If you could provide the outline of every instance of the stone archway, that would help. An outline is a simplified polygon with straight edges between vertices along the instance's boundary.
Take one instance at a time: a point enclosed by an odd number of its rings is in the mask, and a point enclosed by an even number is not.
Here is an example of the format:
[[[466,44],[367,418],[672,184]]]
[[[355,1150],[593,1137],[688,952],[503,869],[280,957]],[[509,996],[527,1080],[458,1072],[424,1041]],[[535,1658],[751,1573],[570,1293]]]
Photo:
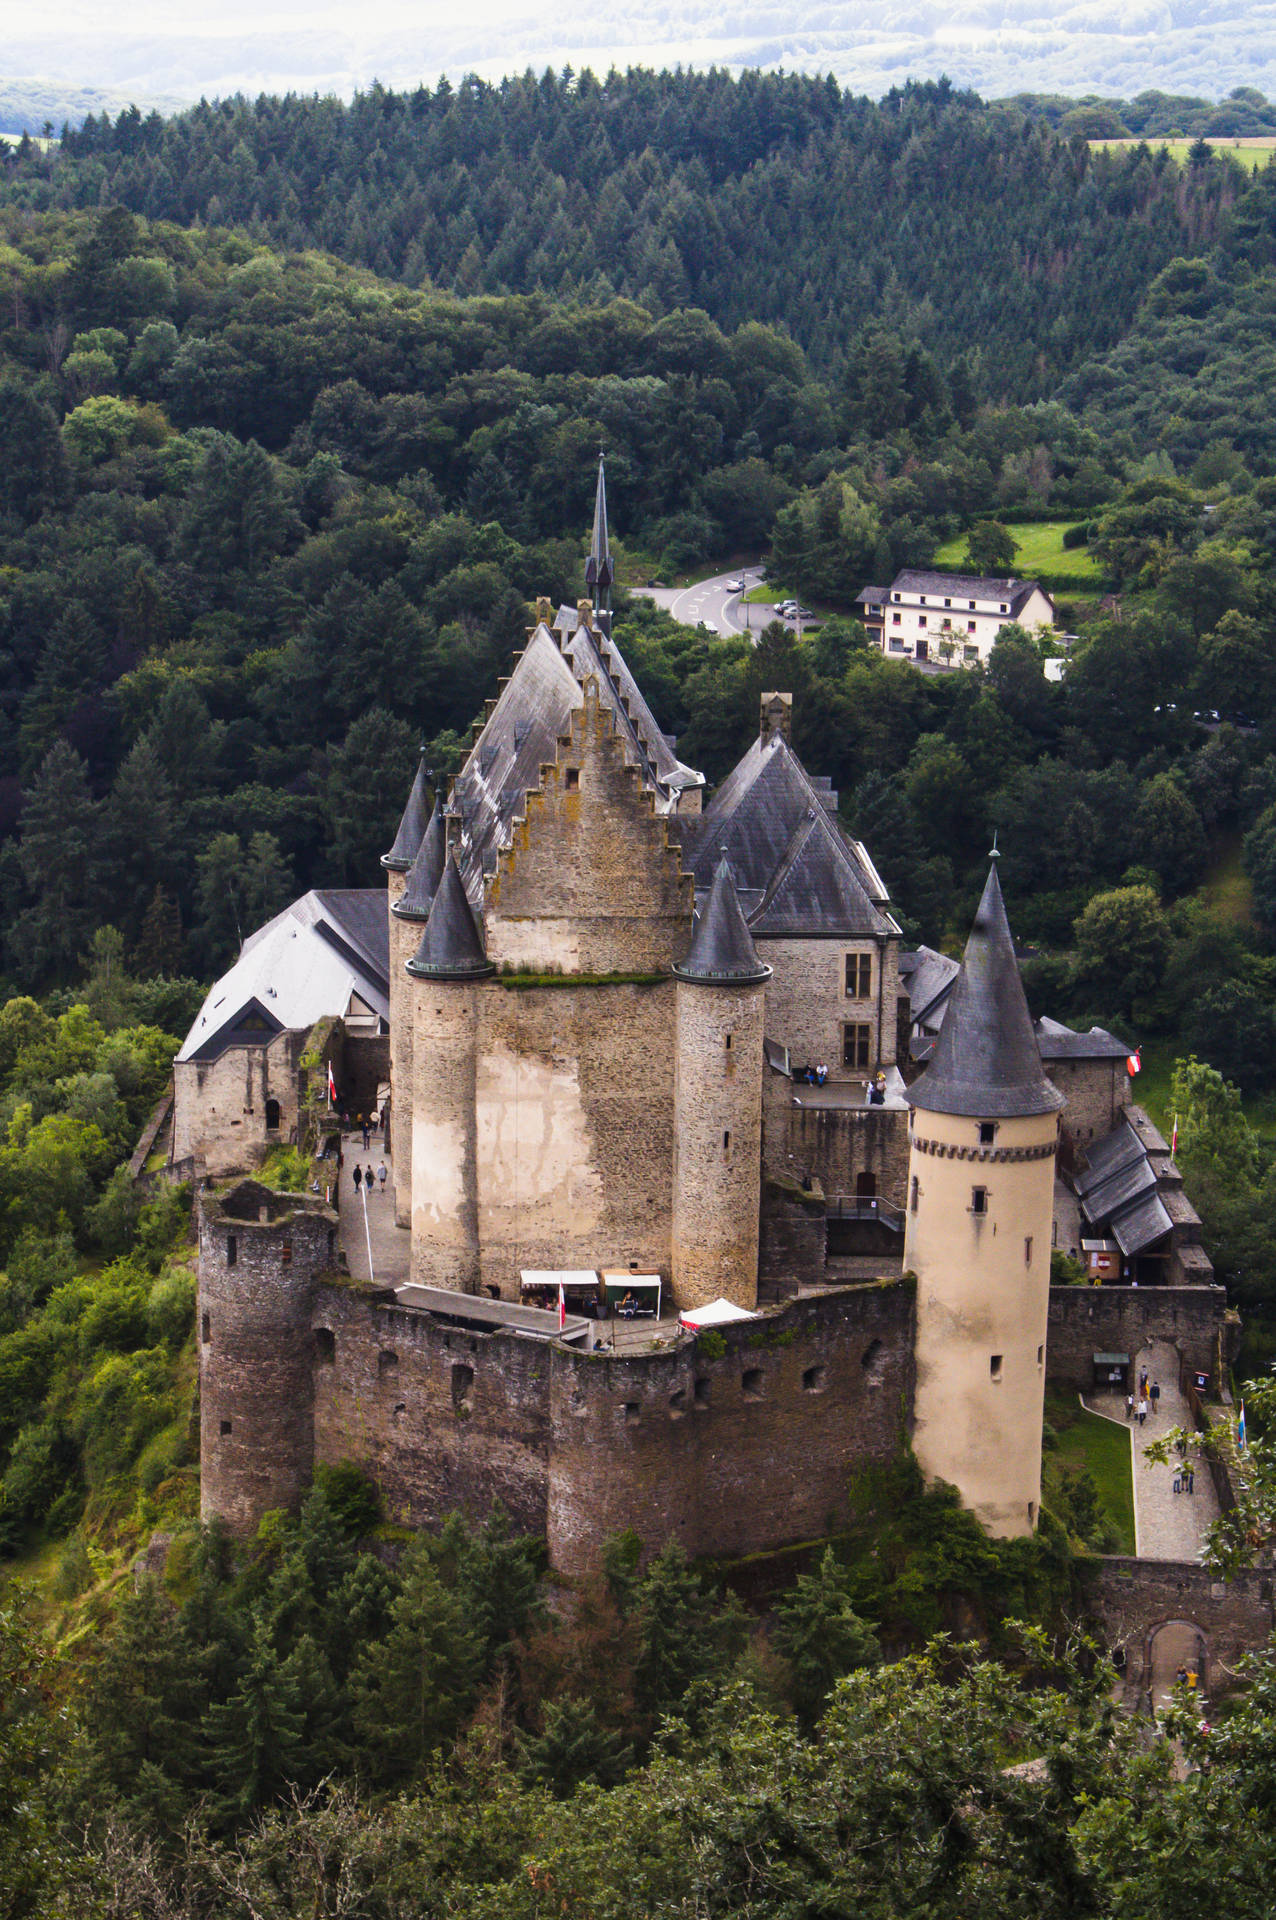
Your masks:
[[[1203,1702],[1209,1698],[1210,1676],[1210,1655],[1209,1636],[1197,1622],[1185,1617],[1169,1617],[1149,1625],[1144,1636],[1143,1656],[1144,1662],[1142,1692],[1150,1697],[1154,1711],[1159,1714],[1169,1699],[1179,1666],[1197,1674],[1198,1697]]]

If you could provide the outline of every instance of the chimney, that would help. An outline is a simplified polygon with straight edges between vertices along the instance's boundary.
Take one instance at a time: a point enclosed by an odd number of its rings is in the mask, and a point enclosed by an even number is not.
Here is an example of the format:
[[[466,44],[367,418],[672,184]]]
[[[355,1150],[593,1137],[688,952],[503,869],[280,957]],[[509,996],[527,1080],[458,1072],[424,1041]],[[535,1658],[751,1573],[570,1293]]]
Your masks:
[[[542,596],[536,599],[536,619],[538,625],[543,625],[548,628],[552,626],[553,611],[550,599]]]
[[[774,735],[779,735],[787,742],[791,741],[793,695],[788,692],[770,691],[761,694],[760,739],[764,746]]]
[[[587,599],[581,599],[577,605],[578,618],[580,625],[589,631],[593,631],[593,617],[594,611],[592,602]]]

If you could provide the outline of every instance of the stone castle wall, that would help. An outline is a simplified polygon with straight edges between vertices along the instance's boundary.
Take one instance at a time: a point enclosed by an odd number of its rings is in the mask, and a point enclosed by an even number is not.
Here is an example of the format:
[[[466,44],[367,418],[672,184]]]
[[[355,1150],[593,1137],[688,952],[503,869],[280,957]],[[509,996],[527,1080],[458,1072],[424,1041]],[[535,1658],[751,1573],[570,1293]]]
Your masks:
[[[774,969],[766,988],[766,1030],[769,1036],[787,1046],[794,1066],[825,1063],[833,1077],[843,1076],[843,1023],[852,1022],[870,1025],[872,1038],[870,1072],[895,1063],[897,1045],[898,941],[882,946],[873,941],[758,938],[758,957]],[[846,996],[845,956],[852,953],[872,956],[871,997],[863,1000]]]
[[[287,1030],[276,1035],[268,1045],[232,1046],[215,1059],[179,1061],[174,1064],[174,1123],[172,1157],[175,1161],[195,1160],[213,1178],[258,1167],[273,1146],[293,1140],[299,1121],[298,1066],[307,1035]],[[267,1129],[267,1101],[275,1100],[280,1108],[279,1127]]]
[[[1224,1361],[1232,1358],[1232,1345],[1239,1337],[1239,1324],[1225,1319],[1226,1297],[1223,1287],[1125,1287],[1105,1286],[1051,1286],[1047,1338],[1047,1373],[1052,1381],[1085,1390],[1093,1384],[1093,1357],[1096,1352],[1126,1352],[1134,1359],[1140,1348],[1158,1339],[1177,1345],[1191,1368],[1209,1373],[1217,1385],[1221,1339]]]
[[[673,1181],[672,1289],[681,1309],[705,1305],[722,1296],[749,1310],[757,1301],[763,1070],[763,990],[760,984],[728,986],[680,981],[676,989],[675,1106]]]
[[[1074,1161],[1095,1141],[1104,1138],[1119,1122],[1125,1109],[1131,1104],[1130,1079],[1123,1059],[1079,1059],[1052,1061],[1044,1064],[1047,1075],[1065,1097],[1067,1105],[1061,1118],[1061,1144],[1067,1156]]]
[[[907,1110],[866,1105],[847,1108],[827,1108],[805,1104],[803,1086],[769,1070],[765,1076],[764,1169],[768,1178],[798,1177],[807,1171],[830,1196],[855,1195],[860,1173],[873,1173],[877,1195],[900,1207],[906,1198],[909,1148]]]
[[[1083,1567],[1087,1605],[1103,1626],[1112,1648],[1124,1651],[1128,1683],[1136,1691],[1145,1691],[1150,1682],[1152,1646],[1158,1628],[1172,1621],[1185,1621],[1197,1627],[1205,1638],[1206,1661],[1201,1690],[1214,1697],[1230,1682],[1243,1655],[1265,1644],[1273,1629],[1273,1591],[1271,1570],[1242,1571],[1224,1582],[1204,1568],[1187,1563],[1104,1556]]]

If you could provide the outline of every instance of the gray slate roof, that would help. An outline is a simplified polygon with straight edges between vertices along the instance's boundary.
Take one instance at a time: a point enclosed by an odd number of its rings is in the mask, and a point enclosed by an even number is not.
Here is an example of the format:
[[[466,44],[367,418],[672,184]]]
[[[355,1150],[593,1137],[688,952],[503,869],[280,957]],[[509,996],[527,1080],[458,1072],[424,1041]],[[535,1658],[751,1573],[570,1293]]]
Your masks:
[[[944,1006],[960,973],[961,962],[925,945],[920,945],[913,954],[900,957],[901,980],[909,996],[911,1022],[938,1028],[942,1023]]]
[[[1127,1059],[1131,1049],[1111,1033],[1095,1025],[1083,1033],[1043,1016],[1036,1022],[1035,1029],[1042,1060],[1055,1061],[1079,1059]]]
[[[415,858],[409,871],[403,894],[391,909],[398,918],[423,921],[427,919],[446,861],[446,823],[442,801],[436,797],[435,805]]]
[[[698,895],[707,891],[723,855],[728,859],[753,938],[869,938],[899,935],[884,887],[865,851],[842,829],[836,818],[836,796],[826,782],[813,781],[786,740],[774,733],[765,742],[756,739],[715,793],[703,816],[681,822],[683,869],[693,871]]]
[[[427,823],[426,796],[427,788],[425,763],[422,757],[417,770],[393,845],[382,858],[382,865],[389,869],[407,871],[416,855]]]
[[[883,587],[867,586],[856,596],[856,604],[873,605],[882,605],[888,600],[889,590]]]
[[[1059,1110],[1065,1098],[1049,1081],[1043,1070],[1019,972],[994,861],[990,871],[930,1065],[908,1092],[911,1104],[924,1110],[991,1119],[1032,1116]]]
[[[515,820],[524,816],[526,793],[540,786],[542,765],[555,761],[558,738],[569,734],[572,712],[584,705],[583,680],[590,673],[597,679],[600,701],[616,715],[619,738],[662,812],[670,812],[681,789],[702,784],[704,776],[680,762],[659,730],[616,645],[577,625],[560,646],[543,623],[536,627],[454,783],[445,813],[455,825],[450,834],[472,902],[481,901],[483,879],[495,871],[499,852],[510,843]]]
[[[483,976],[494,970],[487,959],[480,934],[455,859],[448,859],[417,950],[407,964],[408,971],[416,976],[456,981]]]
[[[1016,577],[969,576],[962,574],[921,570],[903,570],[895,576],[890,591],[910,594],[994,601],[1007,604],[1010,618],[1018,612],[1035,591],[1045,592],[1036,579],[1021,580]]]
[[[672,969],[679,978],[705,985],[741,985],[764,982],[773,970],[760,961],[742,911],[728,860],[720,860],[705,906],[696,918],[687,956]]]

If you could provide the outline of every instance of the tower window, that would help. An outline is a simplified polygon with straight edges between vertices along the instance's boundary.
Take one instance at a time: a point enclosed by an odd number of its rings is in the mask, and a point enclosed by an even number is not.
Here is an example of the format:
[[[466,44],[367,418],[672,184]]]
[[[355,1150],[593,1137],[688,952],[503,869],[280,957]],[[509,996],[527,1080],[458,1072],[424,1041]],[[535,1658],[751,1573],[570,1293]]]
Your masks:
[[[803,1390],[809,1393],[819,1393],[825,1391],[825,1368],[821,1365],[815,1365],[804,1370],[802,1377],[802,1384]]]
[[[763,1375],[761,1369],[749,1369],[742,1374],[742,1397],[749,1400],[761,1400],[763,1396]]]
[[[210,1317],[208,1313],[204,1312],[201,1319],[201,1337],[203,1344],[211,1344],[211,1336]]]
[[[870,1063],[871,1027],[866,1023],[845,1023],[843,1030],[843,1065],[850,1068],[867,1069]]]
[[[972,1196],[970,1210],[973,1214],[981,1216],[987,1214],[987,1188],[980,1186],[976,1186],[971,1189]]]
[[[1027,1507],[1028,1522],[1031,1528],[1035,1523],[1035,1503],[1029,1500]]]
[[[729,1130],[724,1130],[722,1143],[724,1152],[730,1149],[731,1136]]]
[[[872,984],[872,954],[850,953],[845,956],[845,992],[848,997],[863,999],[871,998]]]
[[[227,1266],[236,1266],[238,1249],[237,1236],[232,1234],[227,1237]]]
[[[1039,1345],[1037,1349],[1037,1365],[1042,1367],[1044,1360],[1044,1345]]]
[[[996,1124],[992,1122],[980,1122],[978,1128],[979,1145],[994,1145],[996,1134]]]
[[[228,1419],[220,1420],[220,1433],[222,1437],[229,1436],[232,1432],[232,1421]]]
[[[472,1406],[472,1392],[474,1380],[474,1369],[465,1363],[453,1363],[451,1370],[451,1395],[454,1408],[457,1412],[469,1412]]]
[[[314,1332],[316,1360],[322,1364],[332,1364],[335,1360],[335,1336],[331,1329],[319,1328]]]
[[[910,1211],[914,1212],[918,1211],[919,1193],[919,1177],[915,1175],[911,1179],[910,1196]]]
[[[1024,1252],[1025,1264],[1030,1265],[1032,1260],[1033,1240],[1033,1236],[1026,1236],[1024,1243]]]
[[[993,1381],[1001,1381],[1003,1374],[1003,1355],[995,1354],[990,1357],[990,1376]]]
[[[565,771],[565,791],[580,791],[580,769],[575,767],[568,767]]]

